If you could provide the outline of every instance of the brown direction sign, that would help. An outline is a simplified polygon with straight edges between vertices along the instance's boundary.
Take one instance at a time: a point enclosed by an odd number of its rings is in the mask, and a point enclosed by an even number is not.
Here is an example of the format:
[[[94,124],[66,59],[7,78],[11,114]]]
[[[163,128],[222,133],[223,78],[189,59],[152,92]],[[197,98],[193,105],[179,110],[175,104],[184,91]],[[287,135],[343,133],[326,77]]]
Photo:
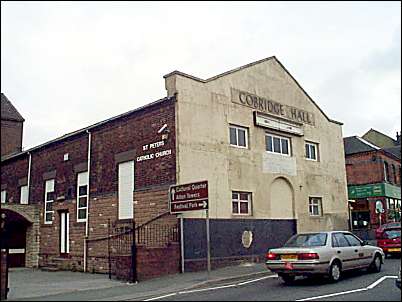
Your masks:
[[[202,210],[208,209],[208,181],[202,181],[200,182],[192,183],[174,186],[170,187],[170,192],[169,190],[170,198],[170,212],[173,214],[179,213],[187,211]]]

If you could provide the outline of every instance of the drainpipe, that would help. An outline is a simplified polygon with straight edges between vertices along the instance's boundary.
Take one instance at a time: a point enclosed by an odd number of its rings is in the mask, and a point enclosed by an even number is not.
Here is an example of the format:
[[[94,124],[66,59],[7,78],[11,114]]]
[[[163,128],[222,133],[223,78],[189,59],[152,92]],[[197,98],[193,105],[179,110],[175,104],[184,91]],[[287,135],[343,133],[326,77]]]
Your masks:
[[[31,167],[31,154],[32,153],[28,152],[29,157],[28,168],[27,185],[27,195],[28,205],[30,202],[29,203],[30,188],[30,183]]]
[[[86,131],[88,134],[88,141],[87,170],[87,213],[85,229],[84,248],[84,272],[88,271],[87,270],[87,247],[88,231],[89,211],[89,204],[90,198],[89,194],[90,190],[90,165],[91,145],[91,134],[88,129]]]

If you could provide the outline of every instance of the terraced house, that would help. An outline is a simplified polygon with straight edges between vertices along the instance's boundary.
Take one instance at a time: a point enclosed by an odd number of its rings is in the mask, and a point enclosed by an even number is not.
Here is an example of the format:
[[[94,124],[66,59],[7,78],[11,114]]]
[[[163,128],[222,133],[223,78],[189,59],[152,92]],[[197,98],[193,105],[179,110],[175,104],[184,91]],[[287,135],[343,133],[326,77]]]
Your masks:
[[[126,235],[134,234],[137,248],[137,274],[141,278],[180,271],[181,263],[186,271],[206,268],[205,211],[190,211],[178,215],[183,219],[180,225],[177,215],[169,214],[169,186],[208,180],[211,258],[213,267],[247,259],[260,260],[268,248],[278,246],[297,231],[348,229],[348,208],[342,124],[327,116],[279,61],[276,57],[270,57],[204,80],[178,71],[164,75],[167,96],[153,103],[71,133],[34,148],[2,158],[1,183],[7,197],[1,209],[9,215],[15,215],[26,224],[26,238],[31,238],[32,229],[36,248],[30,248],[32,241],[27,239],[23,248],[26,255],[26,265],[41,266],[57,265],[78,270],[108,272],[108,256],[118,254],[118,247],[113,244],[115,231],[127,231]],[[112,259],[112,267],[127,267],[122,257],[131,253],[127,250]],[[28,205],[20,205],[21,185],[27,185]],[[25,214],[30,207],[33,214],[29,217]]]

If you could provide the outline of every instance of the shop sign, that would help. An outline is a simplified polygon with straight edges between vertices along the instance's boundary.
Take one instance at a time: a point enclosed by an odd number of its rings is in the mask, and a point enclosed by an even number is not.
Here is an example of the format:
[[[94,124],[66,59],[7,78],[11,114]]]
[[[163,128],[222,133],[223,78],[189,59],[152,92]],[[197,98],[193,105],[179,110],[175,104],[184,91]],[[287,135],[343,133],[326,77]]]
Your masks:
[[[384,185],[385,189],[385,196],[388,197],[392,198],[401,199],[401,188],[396,186],[385,183]]]
[[[373,184],[357,186],[348,186],[348,193],[349,199],[355,199],[371,197],[379,197],[384,196],[384,188],[382,183],[378,184]]]
[[[395,186],[385,183],[379,183],[377,184],[373,184],[357,186],[348,186],[348,193],[349,199],[355,199],[373,197],[388,197],[392,198],[401,199],[401,191],[400,187]]]
[[[175,214],[187,211],[202,210],[208,210],[208,181],[200,181],[202,182],[191,183],[182,185],[178,185],[170,187],[169,193],[170,207],[170,213]]]

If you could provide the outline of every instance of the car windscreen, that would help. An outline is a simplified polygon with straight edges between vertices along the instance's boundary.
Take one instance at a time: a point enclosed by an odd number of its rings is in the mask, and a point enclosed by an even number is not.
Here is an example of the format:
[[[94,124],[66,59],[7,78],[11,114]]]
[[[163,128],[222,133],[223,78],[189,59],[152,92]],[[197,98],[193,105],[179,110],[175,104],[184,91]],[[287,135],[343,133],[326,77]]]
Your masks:
[[[284,247],[312,247],[325,246],[326,244],[327,238],[327,234],[325,233],[312,233],[310,234],[298,234],[293,236],[285,243]]]
[[[383,238],[388,239],[392,239],[396,238],[401,237],[401,229],[388,229],[383,232]]]

